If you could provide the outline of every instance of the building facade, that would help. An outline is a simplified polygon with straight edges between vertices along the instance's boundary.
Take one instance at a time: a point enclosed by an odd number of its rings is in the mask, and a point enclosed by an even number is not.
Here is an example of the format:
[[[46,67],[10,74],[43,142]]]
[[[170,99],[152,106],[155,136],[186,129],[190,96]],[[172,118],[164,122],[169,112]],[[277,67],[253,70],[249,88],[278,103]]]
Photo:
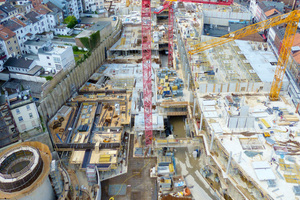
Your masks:
[[[11,111],[14,118],[16,122],[16,124],[20,132],[21,133],[41,126],[40,121],[39,115],[35,103],[31,102],[32,103],[25,104],[12,109]]]

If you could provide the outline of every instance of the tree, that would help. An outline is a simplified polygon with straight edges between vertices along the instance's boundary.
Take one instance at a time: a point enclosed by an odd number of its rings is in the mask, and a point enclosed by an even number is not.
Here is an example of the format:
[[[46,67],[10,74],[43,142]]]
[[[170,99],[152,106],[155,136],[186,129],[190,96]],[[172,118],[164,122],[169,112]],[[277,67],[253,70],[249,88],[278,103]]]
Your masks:
[[[67,24],[68,29],[69,28],[73,28],[78,22],[75,16],[69,16],[64,19],[64,23]]]

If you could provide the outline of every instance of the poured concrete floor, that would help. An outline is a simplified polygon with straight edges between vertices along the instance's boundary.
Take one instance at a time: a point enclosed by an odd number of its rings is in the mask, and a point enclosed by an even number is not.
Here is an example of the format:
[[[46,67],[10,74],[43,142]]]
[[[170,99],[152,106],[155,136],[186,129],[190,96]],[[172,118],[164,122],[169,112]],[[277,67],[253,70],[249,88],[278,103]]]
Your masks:
[[[194,158],[192,155],[192,151],[193,153],[195,147],[191,146],[190,148],[177,148],[175,154],[176,166],[176,170],[178,175],[182,175],[185,179],[187,185],[190,189],[194,199],[203,199],[207,200],[218,199],[214,196],[213,191],[205,181],[201,174],[200,175],[200,170],[203,166],[204,161],[204,157],[200,156],[199,158]]]

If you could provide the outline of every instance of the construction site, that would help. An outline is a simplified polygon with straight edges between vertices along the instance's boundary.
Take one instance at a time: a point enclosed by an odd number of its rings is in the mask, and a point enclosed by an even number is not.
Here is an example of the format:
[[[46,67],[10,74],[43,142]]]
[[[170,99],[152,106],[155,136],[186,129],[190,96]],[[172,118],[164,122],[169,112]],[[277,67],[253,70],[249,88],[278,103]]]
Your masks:
[[[293,53],[299,51],[300,47],[294,45],[295,34],[299,34],[300,10],[293,10],[282,15],[278,13],[255,23],[253,14],[245,4],[251,2],[213,0],[204,1],[200,0],[165,1],[165,2],[145,0],[139,1],[128,0],[121,2],[114,2],[120,10],[116,14],[122,24],[119,33],[111,37],[111,48],[102,47],[93,52],[88,61],[96,65],[93,59],[104,61],[94,69],[87,65],[85,70],[76,72],[75,78],[63,80],[63,85],[72,83],[79,89],[67,90],[68,94],[63,94],[65,101],[61,107],[57,102],[47,108],[47,103],[54,102],[56,95],[61,99],[57,87],[49,93],[50,97],[41,103],[39,110],[43,115],[48,117],[46,128],[49,133],[54,152],[50,152],[47,146],[37,142],[26,142],[9,147],[0,153],[0,198],[15,199],[26,199],[24,195],[31,196],[34,200],[45,189],[50,199],[160,200],[245,199],[253,200],[274,199],[300,199],[300,130],[299,117],[300,93],[298,80],[294,78]],[[4,99],[1,111],[2,120],[10,130],[9,136],[0,136],[5,144],[19,136]],[[284,28],[284,36],[279,49],[274,49],[274,42],[265,39],[266,30],[277,29]]]
[[[86,191],[93,192],[93,185],[100,181],[102,199],[265,199],[297,199],[300,194],[299,159],[299,117],[297,100],[288,92],[293,82],[285,74],[294,36],[297,30],[289,21],[299,22],[300,13],[296,11],[283,17],[271,18],[257,25],[252,24],[250,12],[243,6],[229,1],[173,3],[168,1],[162,4],[143,0],[142,2],[132,2],[126,7],[128,12],[123,18],[123,28],[119,39],[107,52],[107,59],[54,116],[48,123],[54,145],[65,165],[76,175],[80,185],[84,185]],[[288,23],[286,30],[287,39],[283,43],[287,52],[275,54],[270,44],[255,35],[263,29],[267,29],[282,23]],[[135,9],[133,5],[142,7],[142,13]],[[226,36],[219,37],[221,31]]]

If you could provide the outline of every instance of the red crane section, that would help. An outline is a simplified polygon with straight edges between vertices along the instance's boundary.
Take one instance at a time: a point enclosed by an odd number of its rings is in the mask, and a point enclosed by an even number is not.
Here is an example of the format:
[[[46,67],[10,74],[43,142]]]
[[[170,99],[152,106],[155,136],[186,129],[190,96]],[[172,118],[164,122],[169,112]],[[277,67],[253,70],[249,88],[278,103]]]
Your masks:
[[[169,13],[168,30],[168,43],[169,41],[168,46],[168,67],[173,67],[173,34],[174,18],[174,9],[172,5],[172,3],[170,3],[169,9]]]
[[[234,0],[206,0],[208,1],[202,0],[166,0],[163,5],[156,10],[158,11],[154,11],[155,14],[159,14],[166,9],[169,8],[169,12],[168,31],[168,67],[173,67],[173,36],[174,18],[174,9],[172,5],[172,2],[177,2],[196,3],[210,4],[223,5],[230,5],[232,4]]]
[[[152,123],[152,91],[151,74],[152,76],[151,67],[151,13],[151,0],[142,0],[141,20],[142,26],[142,55],[143,77],[143,92],[144,108],[144,112],[145,134],[145,140],[146,146],[148,146],[152,144],[152,136],[153,138],[152,131],[153,128]]]

